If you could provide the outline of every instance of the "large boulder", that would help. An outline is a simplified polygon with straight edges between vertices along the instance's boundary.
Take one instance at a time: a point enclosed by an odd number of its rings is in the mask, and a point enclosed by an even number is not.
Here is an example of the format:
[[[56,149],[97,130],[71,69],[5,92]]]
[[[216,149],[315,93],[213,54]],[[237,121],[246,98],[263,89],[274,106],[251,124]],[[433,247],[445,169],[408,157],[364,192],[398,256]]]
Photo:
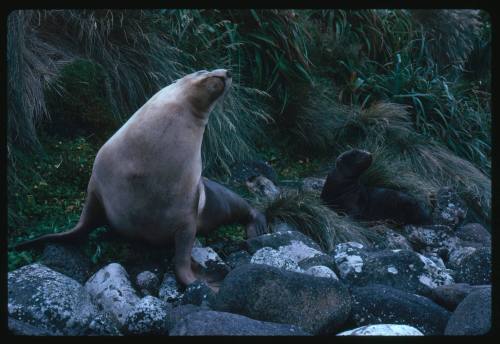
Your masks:
[[[313,334],[324,333],[332,333],[344,323],[350,313],[350,298],[348,290],[344,285],[332,278],[314,277],[306,274],[287,271],[266,265],[248,264],[236,268],[229,273],[221,286],[214,303],[215,310],[241,314],[259,320],[296,325]]]
[[[353,285],[361,286],[371,284],[382,284],[413,293],[425,295],[429,295],[432,289],[440,285],[444,285],[454,283],[453,278],[448,271],[439,267],[431,260],[422,255],[412,251],[406,250],[386,250],[370,252],[362,251],[362,248],[348,247],[344,250],[339,244],[335,252],[335,259],[337,262],[341,279]]]
[[[422,296],[409,293],[387,286],[375,284],[363,287],[356,287],[352,288],[352,309],[349,322],[353,327],[378,324],[399,324],[413,326],[426,335],[442,335],[450,315],[448,311],[431,300]]]
[[[189,304],[198,306],[202,306],[206,305],[207,306],[211,305],[215,298],[215,294],[213,290],[204,282],[197,279],[196,281],[187,286],[186,290],[184,292],[180,301],[182,305]]]
[[[9,317],[8,320],[8,328],[11,334],[17,335],[30,336],[49,336],[53,334],[50,331],[43,328],[38,327],[22,321]]]
[[[75,245],[63,244],[49,244],[45,246],[40,262],[51,269],[72,278],[83,285],[90,275],[91,265],[89,257],[83,252],[81,248]]]
[[[491,284],[491,278],[492,264],[491,249],[486,247],[485,247],[476,250],[461,260],[459,266],[456,270],[456,278],[457,282],[468,283],[472,285]]]
[[[462,240],[466,242],[472,242],[481,244],[485,246],[491,246],[491,235],[487,229],[480,224],[476,223],[470,223],[460,227],[455,231],[455,235]]]
[[[309,237],[298,231],[294,230],[288,230],[284,231],[280,231],[273,233],[269,233],[246,240],[246,248],[252,255],[261,248],[268,247],[278,250],[288,250],[286,251],[294,250],[296,254],[300,254],[300,259],[294,259],[297,260],[301,260],[322,253],[319,245]]]
[[[187,315],[194,312],[210,310],[210,308],[204,305],[202,306],[198,306],[189,304],[182,305],[176,306],[170,309],[165,319],[167,330],[170,332],[177,324],[180,321]]]
[[[477,285],[473,286],[469,284],[463,283],[455,283],[453,284],[440,286],[433,289],[429,297],[433,300],[438,304],[442,306],[451,311],[455,310],[458,305],[472,292],[482,288],[492,288],[488,285]]]
[[[458,306],[451,316],[445,330],[445,335],[483,335],[488,333],[491,329],[492,313],[491,288],[482,288],[469,294]]]
[[[32,327],[30,331],[35,329],[55,335],[116,335],[120,333],[109,317],[101,312],[93,302],[88,292],[76,281],[43,265],[37,263],[29,265],[8,273],[8,316]],[[14,326],[21,324],[17,322]]]
[[[375,248],[380,249],[394,249],[413,250],[413,248],[409,241],[401,234],[384,225],[376,225],[369,229],[380,235],[383,238],[375,244]]]
[[[147,296],[142,298],[131,311],[127,313],[124,323],[125,323],[124,329],[127,334],[140,335],[164,335],[168,333],[166,318],[172,306],[166,302],[152,296]]]
[[[406,325],[388,324],[377,324],[375,325],[369,325],[356,328],[352,330],[345,331],[337,334],[337,336],[420,336],[424,335],[417,329],[411,326]]]
[[[121,326],[125,325],[125,321],[127,314],[135,308],[140,299],[133,288],[128,275],[124,268],[119,263],[111,263],[98,271],[86,282],[85,289],[93,298],[98,305],[104,310],[113,316],[113,317]]]
[[[176,323],[175,327],[170,332],[170,336],[201,336],[205,335],[218,336],[224,335],[241,336],[304,336],[309,334],[300,328],[292,325],[268,322],[256,320],[241,315],[223,312],[211,311],[199,311],[190,313]]]

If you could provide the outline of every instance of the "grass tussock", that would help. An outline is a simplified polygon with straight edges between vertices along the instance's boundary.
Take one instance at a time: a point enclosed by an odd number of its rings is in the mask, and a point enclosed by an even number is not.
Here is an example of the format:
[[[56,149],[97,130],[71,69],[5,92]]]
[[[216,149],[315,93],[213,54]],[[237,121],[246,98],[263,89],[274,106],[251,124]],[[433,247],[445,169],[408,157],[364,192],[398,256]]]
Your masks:
[[[280,194],[276,199],[259,205],[260,208],[265,209],[265,215],[269,223],[278,222],[285,222],[290,224],[315,241],[327,252],[331,251],[337,243],[351,241],[356,241],[361,243],[368,244],[373,240],[373,234],[367,228],[363,227],[358,223],[346,217],[339,215],[321,203],[320,199],[315,194],[307,193],[301,193],[297,191],[289,191]]]

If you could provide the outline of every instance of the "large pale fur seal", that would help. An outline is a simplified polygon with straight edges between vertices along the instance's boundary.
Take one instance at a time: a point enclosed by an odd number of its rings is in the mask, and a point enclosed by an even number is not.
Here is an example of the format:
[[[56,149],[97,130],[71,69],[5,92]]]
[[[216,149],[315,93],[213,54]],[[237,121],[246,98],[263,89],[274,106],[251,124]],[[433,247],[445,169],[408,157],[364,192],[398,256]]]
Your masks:
[[[117,233],[129,238],[143,241],[158,246],[175,245],[175,272],[181,284],[188,285],[197,279],[191,265],[191,251],[197,233],[207,234],[221,225],[231,223],[247,224],[247,237],[265,234],[267,226],[264,216],[237,195],[221,185],[202,177],[201,145],[209,115],[218,100],[231,86],[231,74],[222,68],[211,72],[201,71],[187,75],[161,90],[150,99],[101,147],[96,156],[87,191],[87,198],[78,224],[68,232],[47,235],[18,245],[16,249],[25,249],[47,241],[68,242],[84,240],[95,227],[107,226]]]
[[[392,189],[365,186],[359,181],[360,176],[372,164],[372,156],[368,151],[353,149],[343,153],[336,159],[335,168],[330,172],[322,189],[321,198],[323,202],[335,211],[343,212],[357,219],[372,221],[383,220],[391,220],[400,224],[430,224],[432,220],[428,212],[416,199],[409,195]]]

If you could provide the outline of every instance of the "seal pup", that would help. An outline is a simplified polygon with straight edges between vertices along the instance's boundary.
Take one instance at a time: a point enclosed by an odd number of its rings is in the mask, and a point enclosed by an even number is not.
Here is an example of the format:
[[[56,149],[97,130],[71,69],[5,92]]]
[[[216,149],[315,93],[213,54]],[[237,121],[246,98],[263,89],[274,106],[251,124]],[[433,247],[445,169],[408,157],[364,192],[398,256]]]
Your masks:
[[[174,243],[174,268],[178,281],[186,287],[197,279],[191,261],[191,253],[197,232],[207,234],[221,225],[235,222],[245,224],[248,238],[267,232],[266,218],[240,197],[221,185],[202,177],[201,147],[203,136],[210,114],[218,100],[226,94],[232,81],[230,72],[224,69],[217,69],[210,72],[204,70],[187,75],[156,93],[101,147],[96,156],[87,190],[87,198],[78,223],[74,228],[66,232],[46,235],[19,245],[15,249],[22,250],[47,242],[82,242],[92,230],[101,226],[107,226],[115,233],[129,239],[143,241],[155,246],[168,246]]]
[[[414,198],[408,194],[387,188],[369,187],[362,184],[359,179],[363,172],[367,170],[372,162],[372,155],[368,151],[357,149],[352,149],[343,153],[336,159],[335,166],[328,175],[320,196],[323,202],[333,210],[346,213],[356,219],[372,221],[390,220],[400,224],[411,224],[420,225],[432,223],[431,217],[424,207]]]

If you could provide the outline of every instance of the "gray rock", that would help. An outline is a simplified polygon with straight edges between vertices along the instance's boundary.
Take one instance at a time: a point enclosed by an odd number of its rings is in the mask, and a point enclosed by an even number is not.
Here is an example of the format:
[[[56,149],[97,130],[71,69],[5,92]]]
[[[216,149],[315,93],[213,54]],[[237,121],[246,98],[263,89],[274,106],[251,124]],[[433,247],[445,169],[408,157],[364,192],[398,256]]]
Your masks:
[[[469,223],[458,228],[455,232],[456,236],[462,240],[468,242],[473,242],[482,244],[485,246],[491,246],[491,235],[486,228],[484,228],[481,224],[477,223]]]
[[[383,240],[375,244],[375,248],[380,249],[394,249],[413,250],[413,248],[409,241],[401,234],[387,227],[382,225],[378,225],[370,228],[378,234],[382,236]]]
[[[444,332],[450,313],[442,307],[436,304],[431,300],[425,297],[409,293],[387,286],[374,284],[369,286],[352,288],[352,309],[349,323],[354,327],[378,324],[400,324],[413,326],[426,335],[440,335]]]
[[[491,272],[492,268],[491,255],[491,249],[485,247],[475,251],[461,260],[459,268],[457,270],[456,278],[457,282],[469,283],[470,285],[491,284]]]
[[[174,274],[170,273],[165,273],[161,284],[158,293],[158,297],[163,300],[172,303],[178,301],[182,297],[182,293],[180,292],[181,288],[176,279]]]
[[[241,314],[258,320],[296,325],[313,334],[324,333],[332,333],[344,323],[350,313],[350,298],[348,290],[344,285],[332,278],[326,278],[314,277],[306,274],[291,272],[265,265],[247,264],[236,268],[229,273],[219,289],[213,309],[217,310]]]
[[[436,197],[436,204],[432,215],[434,224],[440,224],[449,226],[454,228],[462,222],[465,218],[467,214],[467,208],[456,192],[450,188],[446,187],[438,190]]]
[[[233,269],[237,267],[238,266],[249,263],[251,259],[251,255],[248,252],[241,250],[230,254],[225,260],[226,264],[228,264],[231,269]]]
[[[165,319],[166,323],[167,329],[170,332],[182,318],[191,313],[205,310],[210,310],[210,308],[206,306],[198,306],[190,304],[180,305],[172,308],[168,313]]]
[[[451,227],[443,225],[430,225],[424,226],[406,225],[404,228],[404,234],[414,249],[420,252],[434,252],[447,257],[460,243],[460,239],[454,235]]]
[[[491,287],[489,288],[482,288],[471,293],[459,304],[451,316],[445,330],[445,335],[485,335],[491,330],[492,312]]]
[[[171,305],[164,301],[152,296],[146,296],[140,300],[132,310],[126,315],[124,323],[125,323],[126,334],[141,335],[151,334],[154,335],[164,335],[168,333],[167,320],[166,322],[167,315],[171,309]]]
[[[326,178],[311,177],[307,177],[302,180],[301,190],[304,192],[312,192],[321,193],[322,190],[325,182]]]
[[[368,256],[368,252],[362,243],[352,242],[344,242],[336,245],[334,250],[331,253],[335,261],[340,278],[347,281],[354,281],[360,278],[363,271],[363,267]]]
[[[116,263],[111,263],[98,271],[85,283],[85,288],[90,294],[98,305],[104,310],[112,315],[114,319],[122,326],[125,324],[126,315],[135,308],[140,299],[131,285],[128,274],[120,264]]]
[[[464,283],[455,283],[453,284],[440,286],[432,290],[430,297],[433,301],[451,311],[455,310],[458,305],[472,292],[482,288],[491,288],[487,285],[482,285],[472,286],[468,284]]]
[[[86,281],[90,274],[91,263],[89,257],[83,252],[81,248],[75,245],[61,244],[52,244],[52,243],[45,246],[40,262],[51,269],[72,278],[82,284]]]
[[[28,265],[8,273],[8,315],[12,318],[54,335],[111,335],[119,333],[114,324],[108,322],[107,318],[103,315],[92,301],[91,297],[82,286],[76,281],[39,263]]]
[[[312,267],[317,266],[324,266],[328,268],[333,271],[337,276],[339,273],[337,266],[334,259],[330,255],[324,254],[320,254],[322,255],[318,255],[308,258],[304,259],[298,262],[299,267],[304,270],[306,270]]]
[[[350,282],[351,284],[361,286],[371,284],[382,284],[403,290],[409,292],[424,295],[429,295],[432,289],[440,285],[450,284],[454,282],[453,278],[448,271],[437,266],[434,262],[420,254],[412,251],[404,250],[384,250],[369,253],[364,260],[354,265],[354,273],[341,274],[341,278]],[[338,270],[342,270],[340,266]]]
[[[287,231],[272,233],[261,235],[257,237],[246,240],[247,250],[252,254],[264,247],[269,247],[277,250],[281,247],[296,244],[296,242],[300,242],[304,245],[314,250],[321,251],[320,246],[310,238],[302,233],[298,231],[290,230],[292,231]],[[307,256],[302,259],[308,258]]]
[[[9,317],[8,320],[8,328],[11,334],[17,335],[30,336],[49,336],[53,334],[46,329],[37,327],[25,322]]]
[[[215,278],[221,281],[230,270],[230,268],[211,247],[193,247],[191,254],[191,258],[200,266],[202,273],[206,273]]]
[[[210,306],[215,298],[215,292],[204,282],[198,280],[188,285],[181,299],[181,304],[185,305],[186,304],[190,304],[198,306]]]
[[[170,333],[171,336],[201,336],[205,335],[220,336],[224,335],[241,336],[291,336],[295,335],[300,336],[310,335],[297,326],[255,320],[241,315],[223,312],[211,311],[198,311],[187,315],[177,323]]]
[[[446,263],[447,266],[452,269],[455,270],[459,269],[462,264],[462,261],[467,257],[473,254],[477,249],[478,248],[467,246],[457,245],[449,254],[448,260]]]
[[[406,325],[388,324],[378,324],[376,325],[369,325],[360,327],[337,334],[337,336],[423,336],[422,332],[415,328],[411,326]]]
[[[259,197],[265,198],[270,200],[274,200],[280,194],[280,190],[272,181],[265,177],[261,175],[249,178],[245,183],[249,191]]]
[[[157,295],[160,282],[158,276],[154,273],[150,271],[143,271],[136,276],[136,284],[138,288],[142,293],[144,295]]]
[[[336,280],[340,280],[337,276],[334,271],[325,266],[313,266],[305,270],[305,273],[316,277],[330,278],[334,278]]]

